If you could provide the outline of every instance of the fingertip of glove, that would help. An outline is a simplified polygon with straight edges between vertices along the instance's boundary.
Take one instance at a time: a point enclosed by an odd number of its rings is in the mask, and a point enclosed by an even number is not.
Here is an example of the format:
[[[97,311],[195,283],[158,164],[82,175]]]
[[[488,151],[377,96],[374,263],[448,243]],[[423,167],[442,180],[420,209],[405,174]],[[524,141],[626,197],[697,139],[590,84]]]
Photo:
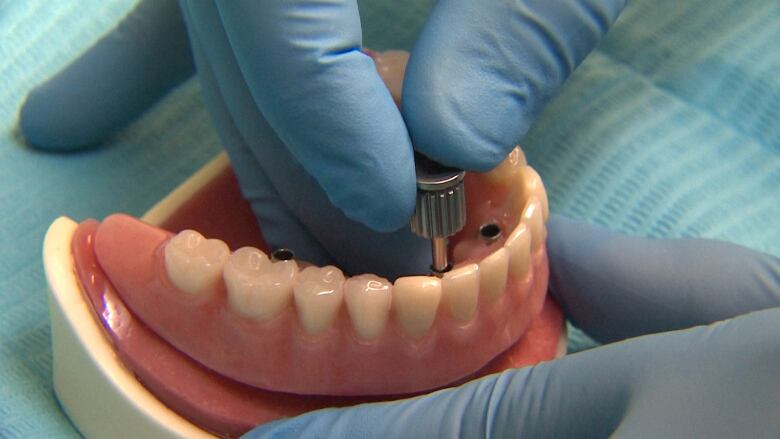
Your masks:
[[[494,168],[503,161],[517,142],[508,139],[516,137],[516,130],[505,128],[510,126],[501,117],[484,110],[491,107],[484,102],[452,102],[451,94],[444,90],[432,90],[436,85],[429,85],[430,81],[410,79],[405,85],[402,101],[404,118],[415,149],[437,162],[469,171],[486,172]],[[490,127],[504,127],[494,129]]]
[[[95,126],[82,118],[78,108],[64,108],[56,103],[47,83],[34,88],[27,96],[19,112],[19,127],[24,140],[31,146],[42,150],[55,151],[64,151],[75,150],[93,146],[104,140],[107,134],[98,130]]]
[[[407,119],[411,138],[416,150],[433,160],[445,165],[476,172],[486,172],[496,167],[503,161],[514,146],[510,142],[504,145],[478,132],[477,127],[472,126],[466,121],[457,121],[449,120],[446,115],[442,115],[440,110],[423,111],[413,112]]]
[[[372,230],[383,233],[394,232],[408,225],[415,208],[415,200],[416,192],[413,178],[410,183],[402,181],[389,181],[386,185],[377,184],[366,186],[365,195],[356,197],[358,201],[347,205],[343,210],[349,218],[364,224]]]
[[[322,175],[330,201],[343,212],[348,218],[361,223],[376,232],[393,232],[407,225],[415,209],[416,191],[416,179],[411,149],[400,148],[391,153],[389,148],[379,148],[372,152],[377,152],[377,156],[359,161]]]

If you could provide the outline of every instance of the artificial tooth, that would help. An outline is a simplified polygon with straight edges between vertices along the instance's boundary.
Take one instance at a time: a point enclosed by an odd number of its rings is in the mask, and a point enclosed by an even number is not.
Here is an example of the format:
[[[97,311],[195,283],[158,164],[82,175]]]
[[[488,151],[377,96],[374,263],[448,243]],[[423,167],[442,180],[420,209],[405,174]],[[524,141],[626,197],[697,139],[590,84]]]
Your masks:
[[[502,247],[484,258],[479,264],[480,293],[490,301],[498,299],[505,290],[507,280],[509,255],[506,249]]]
[[[530,258],[531,232],[524,222],[520,222],[504,243],[504,247],[507,251],[509,256],[508,270],[510,275],[518,279],[524,277],[530,267]]]
[[[225,283],[227,287],[228,303],[234,311],[246,317],[261,320],[268,320],[274,318],[289,305],[293,292],[293,283],[299,268],[294,260],[271,262],[266,254],[257,249],[249,247],[243,247],[232,254],[225,265],[224,272]]]
[[[523,180],[524,194],[526,200],[535,195],[540,200],[543,211],[543,218],[545,222],[549,216],[549,207],[548,198],[541,178],[537,172],[531,166],[524,166],[521,171]]]
[[[175,287],[185,292],[195,295],[202,294],[216,289],[221,281],[223,268],[230,254],[229,248],[223,241],[216,239],[206,239],[199,233],[193,230],[184,230],[172,238],[165,247],[164,254],[165,265],[168,277]]]
[[[397,321],[409,337],[418,338],[423,337],[433,324],[441,296],[441,282],[438,278],[427,276],[411,276],[398,278],[395,282],[393,288],[393,298]]]
[[[409,58],[409,52],[398,50],[389,50],[383,52],[375,53],[373,57],[377,71],[388,89],[397,105],[400,105],[401,93],[405,69]]]
[[[462,322],[467,322],[471,320],[476,310],[478,301],[478,296],[480,288],[479,267],[477,264],[470,264],[451,270],[443,275],[441,283],[443,301],[449,305],[449,309],[453,317]]]
[[[543,240],[544,227],[543,212],[541,201],[536,196],[532,196],[527,202],[522,212],[521,221],[526,224],[531,232],[531,251],[536,251],[540,246]]]
[[[520,147],[516,146],[508,155],[506,159],[500,163],[497,167],[486,173],[485,176],[489,181],[495,184],[501,184],[505,186],[512,183],[514,181],[517,174],[526,164],[525,156]]]
[[[294,288],[294,297],[300,324],[306,332],[312,335],[320,334],[329,328],[339,311],[343,298],[343,286],[345,278],[341,270],[334,266],[319,267],[315,266],[310,266],[301,271],[296,280]]]
[[[392,301],[392,285],[388,280],[372,274],[365,274],[349,278],[344,285],[344,294],[348,312],[354,329],[359,338],[368,341],[378,338],[384,330],[387,322]]]

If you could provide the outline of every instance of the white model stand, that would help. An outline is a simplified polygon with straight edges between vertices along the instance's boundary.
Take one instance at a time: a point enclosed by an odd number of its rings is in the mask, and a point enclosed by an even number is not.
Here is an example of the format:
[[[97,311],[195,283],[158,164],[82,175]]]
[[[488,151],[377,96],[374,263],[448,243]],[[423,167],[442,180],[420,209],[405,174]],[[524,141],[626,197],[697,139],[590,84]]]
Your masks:
[[[72,237],[78,224],[67,217],[60,217],[48,228],[43,247],[43,260],[48,285],[53,353],[53,379],[55,392],[64,410],[80,432],[88,438],[216,438],[169,409],[137,381],[133,374],[123,366],[85,300],[76,274],[71,248]],[[150,210],[142,219],[151,224],[161,225],[177,208],[229,165],[226,155],[221,154],[213,160]]]

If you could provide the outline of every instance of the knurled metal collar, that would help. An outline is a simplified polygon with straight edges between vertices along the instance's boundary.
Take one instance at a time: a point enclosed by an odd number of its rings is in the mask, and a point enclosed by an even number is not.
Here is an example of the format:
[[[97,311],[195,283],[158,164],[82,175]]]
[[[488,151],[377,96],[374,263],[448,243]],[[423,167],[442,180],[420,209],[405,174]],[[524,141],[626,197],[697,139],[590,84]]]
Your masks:
[[[445,237],[453,235],[464,227],[466,219],[465,192],[463,182],[465,171],[455,168],[444,166],[435,162],[420,154],[415,153],[415,162],[417,185],[416,209],[410,223],[413,233],[426,238]]]

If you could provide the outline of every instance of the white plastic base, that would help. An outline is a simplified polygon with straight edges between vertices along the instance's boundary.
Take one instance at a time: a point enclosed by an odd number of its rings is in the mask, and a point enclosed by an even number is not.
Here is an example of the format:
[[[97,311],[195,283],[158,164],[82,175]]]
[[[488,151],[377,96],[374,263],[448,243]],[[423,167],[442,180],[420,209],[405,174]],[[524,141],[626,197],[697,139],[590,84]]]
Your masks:
[[[44,267],[49,288],[49,299],[53,352],[53,378],[55,393],[67,415],[83,435],[91,438],[216,438],[169,409],[137,381],[116,356],[112,346],[84,300],[80,282],[76,277],[70,242],[78,223],[61,216],[49,227],[44,241],[43,252]],[[225,153],[221,153],[146,213],[142,219],[151,224],[160,225],[185,202],[230,164]]]
[[[50,227],[44,240],[43,255],[46,276],[49,287],[49,298],[53,351],[53,378],[55,392],[67,415],[84,436],[93,438],[215,438],[169,409],[144,388],[117,358],[110,343],[84,300],[79,281],[76,277],[71,250],[71,240],[78,223],[61,216]]]

